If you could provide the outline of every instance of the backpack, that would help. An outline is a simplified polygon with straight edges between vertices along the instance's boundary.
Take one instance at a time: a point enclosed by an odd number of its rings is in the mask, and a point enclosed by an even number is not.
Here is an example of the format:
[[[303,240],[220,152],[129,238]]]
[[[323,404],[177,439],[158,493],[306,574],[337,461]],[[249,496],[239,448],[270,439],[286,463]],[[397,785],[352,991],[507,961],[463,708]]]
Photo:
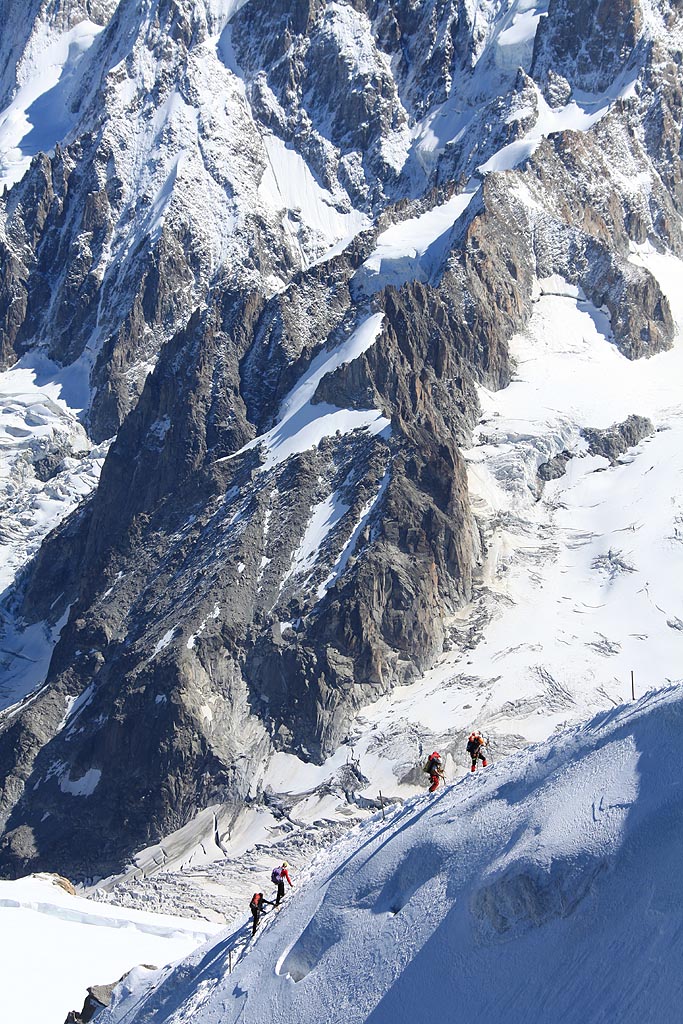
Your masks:
[[[272,870],[271,876],[271,881],[275,884],[279,884],[281,880],[281,868],[277,867]]]
[[[471,734],[468,740],[466,749],[468,753],[473,754],[477,752],[484,744],[483,737],[479,734]]]

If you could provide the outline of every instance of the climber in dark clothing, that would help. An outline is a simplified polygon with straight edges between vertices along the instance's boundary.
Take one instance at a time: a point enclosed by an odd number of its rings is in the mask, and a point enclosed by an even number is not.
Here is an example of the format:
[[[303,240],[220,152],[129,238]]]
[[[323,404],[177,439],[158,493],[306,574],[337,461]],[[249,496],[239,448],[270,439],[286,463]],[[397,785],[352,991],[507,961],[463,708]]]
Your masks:
[[[264,904],[274,905],[272,902],[265,899],[262,893],[259,892],[254,894],[250,903],[250,908],[253,918],[253,926],[252,935],[254,935],[257,929],[263,909]]]

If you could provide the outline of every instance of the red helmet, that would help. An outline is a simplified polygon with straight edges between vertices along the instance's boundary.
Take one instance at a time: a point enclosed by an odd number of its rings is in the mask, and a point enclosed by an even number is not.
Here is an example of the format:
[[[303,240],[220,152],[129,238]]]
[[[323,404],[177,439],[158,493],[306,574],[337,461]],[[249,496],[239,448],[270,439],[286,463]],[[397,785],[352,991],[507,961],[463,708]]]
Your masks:
[[[436,752],[434,752],[431,754],[431,758],[435,758],[440,759],[441,757],[440,753]]]

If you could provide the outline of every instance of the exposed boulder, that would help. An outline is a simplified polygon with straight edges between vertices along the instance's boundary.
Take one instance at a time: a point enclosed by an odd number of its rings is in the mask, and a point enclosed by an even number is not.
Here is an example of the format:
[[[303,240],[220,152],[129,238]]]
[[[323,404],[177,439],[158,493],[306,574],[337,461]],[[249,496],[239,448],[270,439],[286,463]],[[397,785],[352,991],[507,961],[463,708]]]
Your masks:
[[[589,454],[605,456],[613,466],[619,459],[629,449],[634,447],[647,437],[653,434],[655,430],[654,426],[648,418],[631,414],[625,421],[602,430],[593,428],[585,428],[581,434],[588,444]]]

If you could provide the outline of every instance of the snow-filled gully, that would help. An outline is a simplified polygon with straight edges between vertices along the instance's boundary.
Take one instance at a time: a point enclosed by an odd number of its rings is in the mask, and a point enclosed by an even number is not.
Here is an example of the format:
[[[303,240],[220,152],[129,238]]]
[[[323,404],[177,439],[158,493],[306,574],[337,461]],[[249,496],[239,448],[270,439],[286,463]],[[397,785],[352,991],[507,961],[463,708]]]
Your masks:
[[[259,471],[266,472],[278,466],[291,456],[317,446],[323,438],[363,430],[371,434],[386,434],[390,429],[390,421],[378,410],[344,410],[326,403],[313,403],[312,399],[320,381],[339,367],[356,359],[373,345],[381,333],[384,313],[374,313],[369,316],[339,345],[330,351],[324,350],[316,356],[303,376],[281,403],[277,424],[267,432],[253,439],[236,452],[217,460],[219,462],[229,461],[252,449],[261,448],[264,456]]]

